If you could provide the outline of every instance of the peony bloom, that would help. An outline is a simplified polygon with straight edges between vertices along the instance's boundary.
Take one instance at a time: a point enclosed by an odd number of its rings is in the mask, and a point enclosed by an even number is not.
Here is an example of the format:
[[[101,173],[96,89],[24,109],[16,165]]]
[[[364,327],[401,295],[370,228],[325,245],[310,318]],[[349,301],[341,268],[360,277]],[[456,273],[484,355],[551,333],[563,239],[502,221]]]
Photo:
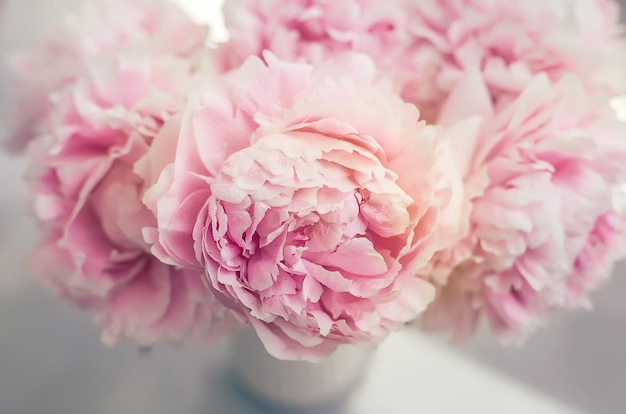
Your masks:
[[[623,257],[626,217],[616,202],[620,187],[626,178],[626,125],[616,119],[616,115],[604,100],[589,98],[581,81],[570,75],[553,84],[544,74],[534,78],[518,98],[500,112],[494,112],[487,87],[476,73],[459,84],[442,111],[444,124],[455,121],[455,115],[468,116],[473,112],[484,117],[485,121],[474,137],[461,144],[464,158],[459,158],[466,177],[466,194],[471,197],[470,234],[464,244],[473,246],[473,258],[459,263],[448,278],[436,280],[439,290],[436,301],[425,313],[424,322],[427,327],[452,329],[459,337],[470,335],[482,317],[486,318],[495,332],[507,338],[517,338],[532,331],[555,309],[588,305],[588,293],[610,276],[613,263]]]
[[[378,64],[386,77],[393,79],[396,86],[401,88],[416,76],[422,78],[426,75],[421,73],[432,59],[431,51],[425,50],[429,56],[423,55],[421,51],[412,49],[412,39],[409,29],[409,0],[393,0],[385,2],[374,0],[298,0],[289,2],[278,0],[226,0],[224,10],[226,23],[230,34],[230,41],[221,47],[219,53],[222,69],[229,70],[236,68],[251,55],[261,56],[264,50],[269,50],[282,60],[317,64],[350,50],[367,54]]]
[[[380,342],[388,332],[415,318],[433,298],[433,286],[417,275],[429,272],[434,255],[456,240],[458,228],[447,209],[458,207],[454,170],[441,171],[446,156],[439,148],[440,129],[418,121],[418,110],[400,100],[386,83],[379,83],[373,61],[363,55],[349,54],[319,66],[283,62],[267,52],[263,61],[253,56],[242,67],[195,90],[184,111],[174,163],[161,156],[174,139],[157,141],[144,160],[145,171],[164,171],[146,194],[145,202],[158,216],[158,228],[145,232],[146,239],[154,242],[153,253],[168,263],[205,270],[210,287],[238,318],[256,330],[269,352],[278,358],[319,360],[342,343]]]
[[[222,56],[224,69],[232,69],[237,67],[251,55],[261,56],[263,50],[270,50],[281,59],[289,61],[304,61],[317,64],[335,55],[348,51],[357,51],[367,53],[377,57],[390,57],[401,58],[400,54],[409,39],[407,17],[402,8],[403,0],[392,0],[391,4],[382,4],[373,0],[312,1],[306,0],[299,0],[288,2],[277,0],[229,0],[225,2],[224,13],[231,41],[223,50]]]
[[[545,72],[553,81],[557,81],[566,74],[576,74],[589,92],[616,95],[626,90],[626,84],[621,69],[626,61],[626,45],[622,39],[623,29],[620,23],[619,4],[613,0],[558,0],[510,2],[498,0],[426,0],[413,2],[410,17],[411,44],[415,54],[423,57],[415,68],[415,76],[405,87],[405,98],[435,114],[456,84],[468,72],[477,71],[482,74],[493,99],[501,105],[518,96],[533,76]]]
[[[613,0],[549,0],[541,2],[519,2],[514,5],[498,0],[431,0],[419,1],[393,0],[383,3],[373,0],[310,1],[250,0],[226,0],[225,12],[231,40],[221,48],[220,57],[223,70],[235,69],[250,55],[260,56],[263,50],[269,50],[284,60],[317,64],[342,52],[355,51],[369,54],[401,91],[403,99],[417,105],[424,119],[434,122],[444,100],[465,73],[477,70],[483,74],[494,99],[507,101],[517,96],[533,76],[545,71],[553,81],[568,73],[573,73],[580,77],[588,89],[614,95],[626,89],[619,62],[626,63],[626,46],[622,39],[618,4]]]
[[[44,132],[30,148],[38,170],[35,175],[33,200],[36,213],[47,233],[46,238],[35,258],[39,276],[61,295],[79,305],[94,310],[97,320],[103,327],[103,339],[110,344],[126,337],[143,346],[149,346],[161,341],[180,342],[190,336],[206,337],[227,328],[229,320],[222,307],[203,285],[201,274],[197,271],[183,270],[164,264],[152,256],[142,236],[142,227],[155,225],[156,219],[142,202],[146,182],[134,171],[135,164],[148,150],[155,137],[162,133],[162,126],[182,107],[192,72],[188,60],[172,58],[156,58],[132,55],[119,57],[106,64],[100,62],[87,68],[86,74],[59,94],[45,124]]]
[[[39,132],[42,123],[53,105],[55,95],[71,85],[98,62],[107,62],[122,54],[140,53],[155,56],[169,56],[190,57],[203,48],[208,31],[206,27],[196,25],[173,4],[164,0],[103,0],[86,3],[80,13],[67,15],[63,25],[48,35],[35,51],[14,57],[13,64],[18,84],[15,91],[19,106],[13,115],[13,133],[7,145],[14,149],[23,149]]]

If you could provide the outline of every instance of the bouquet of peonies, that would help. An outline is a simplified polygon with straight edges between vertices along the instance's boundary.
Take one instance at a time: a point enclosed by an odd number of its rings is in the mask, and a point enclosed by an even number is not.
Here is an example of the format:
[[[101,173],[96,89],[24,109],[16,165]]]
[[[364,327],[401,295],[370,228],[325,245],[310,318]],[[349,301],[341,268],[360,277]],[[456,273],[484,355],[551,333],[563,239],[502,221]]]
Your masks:
[[[626,50],[617,3],[611,0],[534,0],[514,3],[498,0],[226,0],[225,13],[230,39],[225,44],[210,44],[210,31],[166,1],[111,0],[87,4],[33,50],[12,60],[19,78],[13,133],[7,145],[31,157],[32,206],[45,235],[34,261],[38,276],[62,297],[93,312],[107,344],[129,338],[141,346],[222,337],[245,325],[254,329],[270,354],[282,359],[320,360],[344,343],[377,343],[409,321],[423,328],[450,331],[456,339],[472,335],[482,320],[505,340],[519,340],[533,331],[556,309],[589,306],[588,293],[603,283],[626,248],[626,210],[619,205],[626,178],[626,127],[609,103],[626,90]]]

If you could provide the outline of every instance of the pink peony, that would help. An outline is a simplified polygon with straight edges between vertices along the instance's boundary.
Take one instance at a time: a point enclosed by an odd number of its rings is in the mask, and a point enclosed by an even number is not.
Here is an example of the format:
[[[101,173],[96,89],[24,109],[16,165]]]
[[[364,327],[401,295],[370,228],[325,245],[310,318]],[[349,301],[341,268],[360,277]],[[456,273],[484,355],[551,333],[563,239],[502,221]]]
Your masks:
[[[541,2],[519,2],[514,5],[500,0],[394,0],[383,2],[372,0],[298,0],[289,2],[278,0],[227,0],[224,12],[232,40],[220,48],[221,64],[226,71],[235,68],[251,55],[260,56],[263,50],[270,50],[283,60],[317,64],[340,53],[351,50],[369,54],[401,90],[403,99],[417,105],[426,120],[434,121],[443,102],[454,86],[468,71],[478,70],[482,73],[494,98],[507,101],[517,96],[536,73],[545,72],[555,81],[567,73],[575,73],[591,89],[613,94],[626,90],[626,86],[620,69],[626,62],[626,46],[622,39],[618,4],[613,0],[548,0]]]
[[[410,17],[408,12],[410,0],[394,0],[383,2],[376,0],[297,0],[293,1],[271,0],[226,0],[224,9],[226,22],[231,40],[220,48],[219,53],[222,69],[229,70],[236,68],[251,55],[261,56],[263,50],[269,50],[282,60],[318,64],[341,53],[355,51],[370,55],[381,69],[400,88],[415,77],[425,78],[424,71],[432,59],[432,52],[427,50],[427,56],[412,48],[412,39],[409,29]]]
[[[254,328],[271,354],[282,359],[319,360],[341,344],[379,342],[392,330],[415,318],[433,298],[433,286],[417,276],[430,271],[434,254],[446,248],[458,237],[458,217],[447,210],[456,207],[460,195],[453,190],[454,174],[448,170],[444,176],[445,154],[435,147],[441,130],[418,121],[419,111],[400,100],[386,83],[379,83],[373,62],[364,55],[349,54],[314,68],[306,64],[282,62],[267,52],[263,62],[253,56],[240,68],[195,90],[185,109],[174,162],[164,167],[168,160],[163,149],[175,142],[175,138],[156,143],[144,161],[145,171],[164,171],[146,194],[145,202],[158,216],[158,228],[146,232],[147,239],[154,242],[153,252],[167,263],[204,269],[210,286],[238,318]]]
[[[18,84],[15,91],[19,106],[13,115],[13,133],[7,145],[14,149],[23,149],[38,133],[42,122],[53,105],[54,96],[84,75],[87,70],[98,62],[106,62],[120,55],[137,52],[154,56],[174,56],[189,57],[203,48],[208,31],[206,27],[196,25],[172,3],[160,0],[102,0],[86,2],[80,13],[67,15],[63,25],[48,35],[35,51],[15,57],[13,62]]]
[[[39,276],[63,296],[77,304],[95,311],[97,321],[104,327],[103,338],[109,344],[128,337],[144,347],[161,341],[180,342],[190,336],[206,337],[227,328],[229,319],[223,308],[203,285],[201,274],[197,271],[183,270],[164,264],[152,256],[142,236],[142,227],[155,225],[156,219],[141,202],[146,183],[134,171],[134,165],[148,150],[155,137],[164,132],[161,127],[182,107],[191,78],[190,64],[185,59],[120,56],[108,63],[99,62],[86,68],[86,75],[59,94],[45,124],[45,133],[38,138],[30,149],[39,170],[35,177],[33,199],[36,213],[48,235],[35,257]]]
[[[383,4],[374,0],[342,0],[338,1],[318,0],[299,0],[287,2],[279,0],[227,0],[224,8],[226,23],[230,34],[231,44],[224,48],[222,56],[225,69],[232,69],[237,67],[251,55],[261,56],[263,50],[270,50],[280,58],[289,61],[305,61],[317,64],[335,55],[348,51],[360,51],[379,57],[385,56],[399,58],[409,38],[406,15],[400,6],[406,2],[402,0],[393,0],[389,3]]]
[[[559,307],[587,305],[589,292],[610,276],[613,262],[622,257],[626,218],[616,204],[618,190],[626,178],[626,125],[618,120],[606,102],[590,98],[580,80],[569,76],[553,84],[544,74],[533,79],[518,99],[498,113],[494,112],[487,87],[476,73],[459,84],[442,111],[444,124],[455,121],[455,115],[468,116],[473,112],[484,117],[485,121],[474,137],[460,144],[459,159],[466,177],[466,194],[472,198],[471,233],[463,245],[474,245],[473,258],[457,265],[449,279],[438,279],[439,291],[436,300],[423,316],[426,327],[452,329],[458,337],[471,335],[482,315],[489,321],[493,330],[507,338],[516,338],[531,331],[543,322],[545,316]]]
[[[501,105],[518,96],[534,75],[544,72],[555,82],[569,72],[579,77],[589,92],[616,95],[626,90],[626,85],[621,69],[626,62],[626,43],[622,40],[623,29],[620,23],[619,4],[613,0],[558,0],[509,2],[498,0],[426,0],[413,2],[410,16],[413,51],[422,57],[412,80],[405,87],[405,97],[425,109],[437,114],[442,103],[458,81],[471,71],[479,71],[483,76],[492,97]]]

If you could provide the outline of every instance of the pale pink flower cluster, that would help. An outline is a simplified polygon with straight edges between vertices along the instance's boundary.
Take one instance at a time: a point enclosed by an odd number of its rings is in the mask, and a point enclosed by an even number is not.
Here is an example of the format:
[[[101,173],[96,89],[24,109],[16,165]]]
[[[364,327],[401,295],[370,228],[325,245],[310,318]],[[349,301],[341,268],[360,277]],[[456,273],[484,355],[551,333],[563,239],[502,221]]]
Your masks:
[[[294,0],[227,0],[225,8],[231,40],[214,50],[205,45],[208,32],[167,1],[115,0],[85,7],[82,14],[73,15],[36,50],[15,60],[20,76],[14,147],[27,147],[33,163],[33,206],[46,237],[36,255],[37,274],[65,299],[93,311],[108,343],[130,338],[141,346],[223,336],[244,325],[255,330],[270,353],[281,359],[321,360],[341,344],[378,344],[392,331],[417,319],[425,328],[450,330],[457,337],[471,336],[482,319],[504,338],[523,338],[558,308],[589,306],[589,293],[609,278],[614,263],[625,255],[626,215],[620,203],[626,182],[626,126],[609,106],[609,99],[626,89],[626,54],[617,4],[611,0],[537,0],[512,3],[499,0]]]
[[[19,87],[14,90],[18,104],[12,120],[14,133],[9,137],[8,148],[23,149],[38,134],[49,110],[55,105],[54,97],[101,62],[105,64],[121,54],[138,53],[156,57],[161,56],[192,57],[204,45],[208,32],[207,28],[197,25],[180,10],[167,0],[97,0],[85,2],[80,12],[66,15],[63,24],[45,36],[35,51],[14,56],[11,61]]]
[[[266,53],[264,64],[258,57],[247,60],[242,67],[224,77],[195,90],[183,112],[175,159],[164,167],[159,181],[147,192],[146,201],[158,218],[158,228],[148,232],[148,239],[155,243],[154,253],[165,262],[202,268],[215,292],[240,320],[255,328],[271,353],[281,358],[315,360],[328,354],[339,344],[379,342],[388,332],[415,318],[432,301],[433,286],[418,275],[426,270],[434,253],[446,248],[458,225],[443,234],[438,226],[461,193],[450,193],[433,144],[442,130],[418,122],[419,114],[415,107],[401,101],[387,84],[377,82],[375,64],[366,56],[349,54],[314,68],[306,64],[285,63]]]
[[[141,201],[147,184],[135,171],[135,165],[147,152],[152,142],[161,132],[163,124],[180,110],[195,76],[193,62],[186,57],[202,46],[201,35],[206,29],[196,26],[168,4],[132,3],[126,7],[118,1],[93,9],[87,8],[83,16],[69,18],[64,29],[43,46],[44,54],[25,57],[24,61],[38,62],[39,82],[47,75],[43,89],[36,91],[43,106],[37,109],[37,131],[26,137],[31,143],[29,151],[35,166],[32,179],[34,210],[45,232],[45,239],[35,256],[38,276],[65,298],[95,312],[97,322],[103,326],[103,339],[110,344],[126,337],[145,347],[163,341],[179,343],[189,337],[208,337],[229,329],[231,320],[213,295],[207,293],[197,272],[166,265],[151,255],[149,245],[143,240],[142,229],[157,221]]]
[[[467,196],[471,197],[470,232],[461,246],[464,250],[469,243],[473,249],[472,256],[458,265],[447,278],[439,278],[440,291],[435,301],[424,316],[425,326],[432,328],[451,328],[458,338],[473,333],[481,315],[485,315],[494,331],[508,338],[520,338],[544,321],[546,314],[559,307],[584,306],[588,304],[588,292],[610,276],[614,260],[624,254],[626,216],[617,203],[626,172],[626,124],[618,120],[607,102],[590,97],[579,79],[569,75],[554,84],[544,74],[530,81],[520,96],[499,112],[493,108],[486,84],[477,76],[469,76],[459,84],[444,108],[442,123],[453,123],[456,112],[466,116],[473,112],[485,121],[471,136],[466,136],[472,149],[464,155]],[[452,110],[465,107],[465,111]]]
[[[226,0],[225,12],[232,40],[221,49],[222,64],[225,69],[236,67],[251,54],[260,55],[263,50],[270,50],[284,60],[317,63],[342,51],[352,50],[369,54],[402,91],[402,98],[417,105],[428,120],[434,120],[442,103],[455,84],[468,70],[481,70],[494,99],[509,98],[518,94],[535,74],[545,72],[555,81],[567,72],[577,74],[586,86],[609,93],[626,91],[626,84],[619,68],[626,65],[626,45],[620,37],[623,28],[619,25],[619,6],[614,0],[558,0],[509,2],[498,0],[393,0],[382,2],[371,0],[300,0],[288,2],[279,0]]]
[[[290,61],[305,61],[316,64],[320,63],[338,53],[349,51],[364,52],[376,57],[386,56],[401,59],[410,35],[408,31],[409,23],[404,0],[393,0],[387,4],[371,0],[318,1],[300,0],[289,2],[278,0],[255,1],[251,0],[236,0],[225,2],[225,16],[230,34],[231,42],[222,49],[222,58],[225,69],[236,68],[251,55],[261,55],[263,50],[270,50],[282,59]]]
[[[469,71],[480,71],[492,97],[497,103],[508,102],[520,94],[532,77],[543,72],[553,81],[557,81],[565,74],[576,74],[588,90],[614,95],[626,91],[626,86],[621,68],[626,65],[626,44],[621,37],[622,31],[618,4],[612,0],[564,0],[528,1],[512,3],[495,0],[427,0],[412,2],[410,31],[413,35],[414,47],[432,56],[427,67],[420,67],[411,85],[407,86],[406,94],[421,105],[433,105],[437,111],[457,82]]]

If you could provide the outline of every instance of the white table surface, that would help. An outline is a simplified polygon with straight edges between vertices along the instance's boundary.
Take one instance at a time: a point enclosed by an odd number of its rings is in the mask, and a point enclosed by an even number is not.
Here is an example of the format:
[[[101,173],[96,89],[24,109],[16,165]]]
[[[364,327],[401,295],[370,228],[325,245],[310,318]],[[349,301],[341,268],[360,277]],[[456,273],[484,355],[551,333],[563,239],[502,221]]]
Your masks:
[[[34,287],[25,289],[17,296],[2,298],[0,305],[0,414],[142,414],[260,414],[268,412],[250,405],[236,393],[228,380],[229,348],[227,341],[200,348],[175,349],[168,347],[157,347],[146,355],[129,345],[111,349],[102,346],[87,317],[55,300],[42,290]],[[439,414],[461,413],[468,414],[572,414],[576,412],[477,362],[439,342],[419,335],[412,331],[403,331],[393,335],[378,349],[369,373],[346,406],[331,412],[335,414],[414,414],[418,413]]]

